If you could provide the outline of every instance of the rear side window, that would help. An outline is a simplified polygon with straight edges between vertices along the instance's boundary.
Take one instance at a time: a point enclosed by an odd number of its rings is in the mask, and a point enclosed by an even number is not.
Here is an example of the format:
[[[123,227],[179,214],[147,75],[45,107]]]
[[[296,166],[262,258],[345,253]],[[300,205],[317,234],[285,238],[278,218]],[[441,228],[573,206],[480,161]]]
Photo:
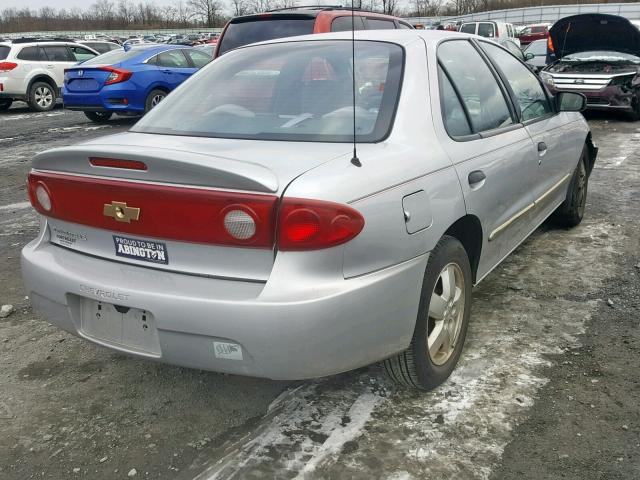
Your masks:
[[[495,29],[493,24],[491,23],[479,23],[478,26],[478,35],[481,36],[491,38],[495,37]]]
[[[351,31],[352,27],[352,20],[351,16],[342,16],[334,19],[331,25],[331,32]],[[353,25],[355,30],[364,30],[365,26],[362,17],[354,16],[353,19]]]
[[[81,62],[92,58],[96,56],[96,54],[86,48],[78,46],[71,46],[69,47],[74,56],[76,61]]]
[[[379,19],[367,18],[368,29],[372,30],[387,29],[395,29],[395,25],[393,21]]]
[[[120,48],[119,45],[107,43],[86,43],[84,44],[101,54]]]
[[[441,65],[456,88],[469,115],[474,133],[491,130],[508,126],[514,123],[509,110],[507,102],[497,81],[488,66],[473,46],[467,41],[448,41],[441,44],[438,50],[438,59]]]
[[[46,56],[49,61],[64,62],[72,62],[77,61],[72,56],[66,46],[61,46],[49,45],[47,46],[43,46],[42,48]]]
[[[459,31],[462,33],[475,34],[476,27],[476,23],[468,23],[462,25]]]
[[[178,68],[189,68],[190,66],[187,59],[182,52],[182,50],[171,50],[158,54],[156,63],[159,67]]]
[[[253,19],[229,24],[219,44],[218,55],[222,55],[228,51],[252,43],[292,36],[296,36],[312,34],[315,22],[315,17],[304,17],[300,16],[279,18],[274,16],[263,19]]]
[[[7,57],[10,51],[10,47],[8,46],[0,45],[0,60],[5,60]]]
[[[32,46],[34,47],[26,47],[21,50],[17,55],[17,59],[31,61],[37,61],[41,60],[40,55],[41,51],[38,47]],[[44,60],[44,58],[41,59]]]
[[[441,87],[441,96],[442,114],[447,132],[452,136],[461,136],[468,135],[472,133],[463,107],[451,83],[440,66],[438,68],[438,76]]]
[[[544,31],[544,27],[532,27],[531,30],[532,33],[543,33]]]

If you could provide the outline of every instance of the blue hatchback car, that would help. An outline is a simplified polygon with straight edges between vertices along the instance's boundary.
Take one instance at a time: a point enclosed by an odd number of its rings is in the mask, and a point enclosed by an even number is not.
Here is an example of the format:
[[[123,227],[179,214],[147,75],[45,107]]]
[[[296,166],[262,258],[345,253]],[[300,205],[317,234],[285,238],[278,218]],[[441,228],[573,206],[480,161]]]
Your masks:
[[[169,93],[200,68],[213,59],[202,50],[176,45],[145,44],[125,49],[119,49],[108,52],[65,70],[63,90],[62,89],[64,107],[71,110],[83,111],[88,118],[95,122],[105,122],[115,113],[121,115],[142,115],[156,105]]]

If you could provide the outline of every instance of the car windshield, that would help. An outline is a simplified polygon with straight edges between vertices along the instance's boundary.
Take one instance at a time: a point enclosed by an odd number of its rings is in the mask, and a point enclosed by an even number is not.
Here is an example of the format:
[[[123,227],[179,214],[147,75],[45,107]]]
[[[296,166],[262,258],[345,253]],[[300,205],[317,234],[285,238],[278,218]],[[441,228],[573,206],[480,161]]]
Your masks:
[[[265,140],[336,142],[350,142],[353,138],[353,128],[352,55],[345,40],[293,42],[264,45],[239,50],[217,60],[175,91],[136,124],[132,131],[147,133]],[[355,115],[357,140],[361,142],[376,142],[384,138],[390,129],[399,93],[403,64],[403,50],[398,45],[371,41],[357,41],[355,48]],[[225,88],[211,88],[211,85],[219,85]]]
[[[116,49],[95,57],[84,62],[83,61],[83,66],[98,65],[109,65],[118,64],[135,57],[141,55],[141,50],[134,49],[127,51],[123,49]]]
[[[268,17],[253,19],[246,21],[232,22],[227,27],[219,47],[219,55],[236,48],[253,43],[292,36],[296,36],[312,34],[315,21],[314,17],[297,16],[280,18],[267,16]]]
[[[537,41],[531,43],[523,50],[527,53],[531,53],[535,55],[545,55],[547,51],[547,40]]]
[[[589,51],[583,52],[573,53],[562,58],[563,61],[568,62],[587,62],[591,61],[606,62],[628,62],[640,64],[640,58],[637,56],[621,52],[613,51]]]

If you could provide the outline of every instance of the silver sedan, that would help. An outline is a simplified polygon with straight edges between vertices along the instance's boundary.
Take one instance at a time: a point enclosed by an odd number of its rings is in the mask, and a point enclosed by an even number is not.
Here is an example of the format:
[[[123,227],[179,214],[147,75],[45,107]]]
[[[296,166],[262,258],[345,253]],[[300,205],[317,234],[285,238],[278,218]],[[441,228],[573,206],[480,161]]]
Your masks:
[[[129,354],[190,367],[277,379],[302,379],[334,374],[382,360],[392,378],[411,387],[430,390],[447,379],[459,359],[470,319],[472,288],[551,215],[560,226],[576,226],[583,217],[589,177],[597,152],[582,114],[585,97],[571,92],[552,97],[532,72],[503,47],[479,37],[447,32],[402,30],[357,32],[353,54],[349,32],[278,40],[237,49],[199,71],[127,132],[37,154],[28,180],[30,200],[43,219],[40,235],[22,250],[22,270],[32,303],[53,324],[93,342]]]

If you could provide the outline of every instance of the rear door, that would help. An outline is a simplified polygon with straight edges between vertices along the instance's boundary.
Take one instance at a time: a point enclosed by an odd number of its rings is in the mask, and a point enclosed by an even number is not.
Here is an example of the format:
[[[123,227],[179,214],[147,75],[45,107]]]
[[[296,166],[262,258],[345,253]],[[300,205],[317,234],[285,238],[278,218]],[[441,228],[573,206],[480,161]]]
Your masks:
[[[445,133],[442,137],[442,144],[455,165],[465,200],[467,212],[478,217],[483,227],[483,255],[478,268],[478,278],[481,278],[520,242],[518,233],[522,225],[529,221],[528,213],[532,206],[531,179],[536,178],[537,164],[531,140],[524,126],[518,122],[507,93],[493,70],[473,44],[466,40],[444,41],[438,48],[438,89],[441,101],[439,106],[434,102],[435,109],[434,118],[442,118]]]
[[[59,88],[62,88],[64,79],[64,69],[74,65],[78,62],[66,45],[60,45],[40,44],[41,47],[46,59],[45,66],[50,75],[54,80]]]
[[[156,64],[161,76],[163,82],[172,89],[176,88],[179,85],[197,70],[189,61],[184,53],[184,49],[175,49],[159,53],[156,60]]]

